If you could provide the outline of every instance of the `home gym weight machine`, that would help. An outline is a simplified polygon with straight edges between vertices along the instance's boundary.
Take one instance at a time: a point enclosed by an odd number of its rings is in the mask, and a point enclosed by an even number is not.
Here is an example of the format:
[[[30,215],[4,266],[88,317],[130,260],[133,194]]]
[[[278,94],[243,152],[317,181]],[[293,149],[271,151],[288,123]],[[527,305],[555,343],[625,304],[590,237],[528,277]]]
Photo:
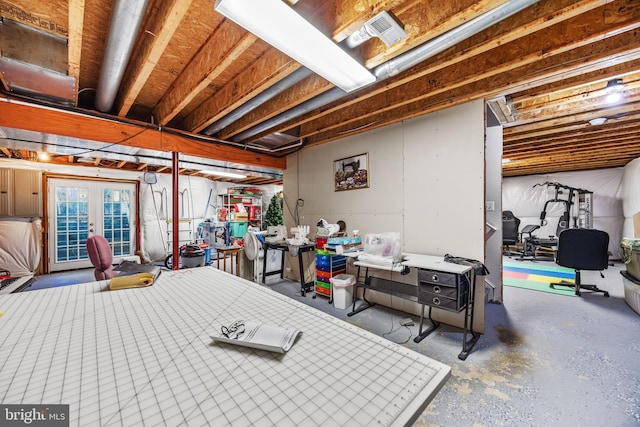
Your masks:
[[[540,186],[554,187],[554,197],[546,201],[540,215],[540,225],[533,224],[525,226],[520,232],[523,245],[523,251],[520,258],[525,258],[536,259],[537,253],[540,249],[552,257],[557,243],[557,238],[561,232],[568,228],[593,228],[592,201],[593,193],[590,191],[564,185],[557,182],[547,182],[535,184],[533,188]],[[558,221],[555,236],[550,236],[547,238],[541,238],[532,234],[541,227],[547,225],[546,217],[549,204],[559,203],[564,206],[564,210]],[[578,201],[577,208],[575,206],[575,201],[576,197]],[[573,225],[569,222],[573,219]]]

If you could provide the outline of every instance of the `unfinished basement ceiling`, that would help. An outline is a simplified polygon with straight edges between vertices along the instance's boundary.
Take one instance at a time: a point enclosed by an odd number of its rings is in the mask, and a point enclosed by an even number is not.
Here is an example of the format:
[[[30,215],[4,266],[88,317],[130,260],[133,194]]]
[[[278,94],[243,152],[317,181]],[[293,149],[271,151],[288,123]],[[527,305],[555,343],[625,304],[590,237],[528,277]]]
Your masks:
[[[375,37],[348,51],[378,77],[376,82],[348,95],[216,12],[211,0],[172,1],[54,0],[0,0],[0,67],[4,100],[0,104],[0,126],[161,152],[180,151],[184,155],[272,170],[284,170],[286,155],[309,146],[325,143],[473,100],[485,99],[504,125],[504,156],[512,161],[503,165],[504,177],[623,166],[640,155],[640,47],[640,1],[608,1],[432,0],[388,0],[373,2],[360,0],[298,1],[291,7],[339,44],[382,11],[386,11],[405,29],[407,37],[390,46]],[[114,103],[106,112],[96,107],[97,92],[114,82],[100,83],[108,42],[113,55],[125,58],[121,82],[115,85]],[[129,42],[109,34],[113,10],[126,10],[111,23],[135,15],[136,4],[140,11],[139,27]],[[608,81],[622,79],[622,100],[615,104],[606,103]],[[17,61],[34,75],[30,82],[15,83],[11,67]],[[37,48],[44,40],[64,40],[63,50]],[[72,96],[65,92],[69,78],[73,83]],[[28,37],[23,36],[26,26],[34,32]],[[10,48],[18,39],[22,44],[19,49]],[[67,161],[74,161],[73,155],[64,155]],[[125,55],[129,43],[132,55]],[[61,58],[67,70],[60,70]],[[397,63],[404,66],[390,72]]]

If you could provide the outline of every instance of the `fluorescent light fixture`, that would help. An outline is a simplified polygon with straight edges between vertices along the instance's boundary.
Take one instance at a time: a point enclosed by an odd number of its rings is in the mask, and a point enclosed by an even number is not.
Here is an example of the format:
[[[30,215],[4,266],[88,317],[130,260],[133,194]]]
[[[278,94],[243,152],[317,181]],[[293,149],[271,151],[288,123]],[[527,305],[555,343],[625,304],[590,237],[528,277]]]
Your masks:
[[[607,120],[607,118],[605,117],[597,117],[599,118],[594,118],[589,121],[590,125],[595,126],[604,124]]]
[[[216,0],[215,10],[303,65],[332,83],[346,92],[350,92],[372,83],[376,80],[374,75],[366,68],[310,23],[303,18],[281,0]]]
[[[224,177],[231,178],[241,179],[246,178],[246,175],[245,175],[234,173],[224,171],[206,170],[202,170],[201,173],[206,174]]]

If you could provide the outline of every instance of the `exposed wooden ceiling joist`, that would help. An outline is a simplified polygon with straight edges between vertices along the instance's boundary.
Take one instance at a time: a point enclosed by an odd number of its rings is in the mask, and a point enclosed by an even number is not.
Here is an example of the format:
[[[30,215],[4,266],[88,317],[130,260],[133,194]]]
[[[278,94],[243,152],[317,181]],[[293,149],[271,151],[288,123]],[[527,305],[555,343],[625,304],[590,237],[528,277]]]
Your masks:
[[[514,158],[502,167],[505,176],[622,166],[640,153],[638,106],[640,62],[640,2],[629,0],[543,0],[428,58],[410,69],[303,114],[289,114],[290,110],[334,88],[329,82],[314,74],[280,91],[278,84],[302,66],[217,13],[210,0],[150,0],[117,94],[113,117],[95,112],[94,102],[113,5],[112,0],[0,0],[1,17],[68,39],[68,75],[76,81],[75,101],[77,109],[55,109],[58,101],[43,94],[17,92],[0,70],[1,89],[9,99],[18,94],[26,104],[37,98],[33,105],[0,101],[0,125],[148,149],[178,151],[189,155],[283,170],[286,154],[473,100],[484,99],[496,110],[504,127],[504,156]],[[383,0],[330,0],[319,2],[290,2],[295,10],[339,44],[379,12],[388,11],[407,33],[407,37],[390,47],[375,37],[350,51],[356,59],[372,69],[467,23],[486,12],[510,2],[506,0],[457,1]],[[604,105],[607,80],[624,79],[624,103],[614,106]],[[167,166],[159,165],[95,159],[99,166],[163,172]],[[278,88],[265,102],[251,103],[256,96]],[[273,183],[271,179],[252,175],[247,180]],[[607,119],[601,127],[588,124],[594,118]],[[77,162],[73,156],[63,155],[56,160]],[[214,124],[215,138],[203,137]],[[287,111],[288,120],[270,121]],[[52,109],[38,107],[44,100]],[[250,132],[257,125],[266,131]]]

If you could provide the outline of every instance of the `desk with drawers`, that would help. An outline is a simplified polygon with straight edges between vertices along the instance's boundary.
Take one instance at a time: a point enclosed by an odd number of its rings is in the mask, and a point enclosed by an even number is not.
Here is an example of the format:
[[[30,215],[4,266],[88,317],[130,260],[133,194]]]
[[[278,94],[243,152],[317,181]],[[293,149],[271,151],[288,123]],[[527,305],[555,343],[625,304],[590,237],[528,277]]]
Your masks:
[[[366,299],[366,290],[368,289],[396,296],[416,302],[421,305],[421,315],[418,335],[413,341],[417,343],[421,341],[437,328],[441,324],[432,318],[432,309],[436,308],[453,312],[460,312],[464,310],[463,347],[458,359],[465,360],[480,336],[473,329],[475,278],[472,267],[468,265],[457,264],[444,261],[444,257],[418,254],[404,254],[402,263],[385,265],[375,264],[361,261],[357,261],[353,264],[359,268],[358,277],[362,268],[366,268],[364,283],[360,282],[355,286],[363,289],[362,298],[365,304],[356,309],[356,301],[357,291],[354,295],[353,309],[347,316],[352,316],[374,305]],[[369,269],[375,269],[405,273],[407,268],[417,268],[418,283],[415,285],[369,276]],[[428,307],[428,318],[431,324],[424,330],[425,307]],[[470,333],[471,339],[466,338]]]

